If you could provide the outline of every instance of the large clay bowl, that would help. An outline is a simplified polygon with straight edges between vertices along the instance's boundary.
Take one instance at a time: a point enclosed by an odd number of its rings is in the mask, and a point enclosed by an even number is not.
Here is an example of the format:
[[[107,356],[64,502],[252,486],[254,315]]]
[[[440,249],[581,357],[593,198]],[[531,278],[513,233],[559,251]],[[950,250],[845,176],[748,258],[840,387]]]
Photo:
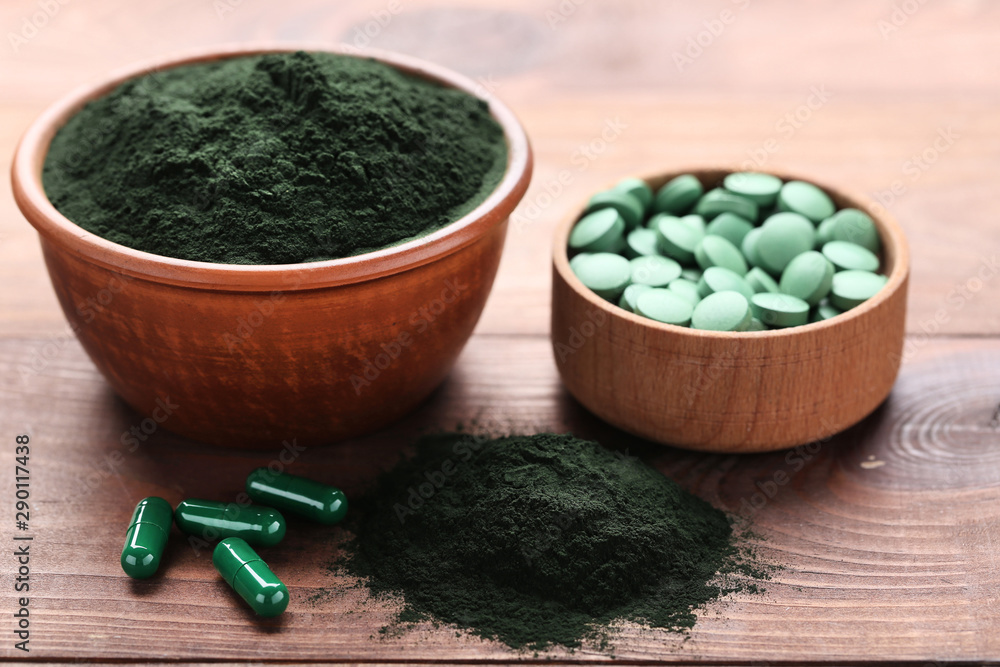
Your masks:
[[[510,159],[500,184],[479,207],[445,228],[415,240],[361,256],[295,265],[251,266],[193,262],[144,253],[96,237],[63,216],[47,201],[40,174],[52,135],[87,101],[106,94],[125,80],[156,69],[251,54],[300,50],[338,51],[326,45],[294,44],[215,49],[135,66],[75,92],[48,109],[25,133],[15,157],[12,176],[15,199],[26,218],[38,230],[49,275],[67,319],[93,362],[121,397],[153,424],[199,440],[232,446],[269,447],[293,438],[302,444],[336,441],[373,431],[412,411],[445,378],[473,330],[488,297],[503,249],[508,217],[528,187],[532,166],[530,146],[521,125],[507,107],[464,76],[413,58],[383,52],[350,50],[347,55],[375,58],[401,70],[484,98],[506,134]]]

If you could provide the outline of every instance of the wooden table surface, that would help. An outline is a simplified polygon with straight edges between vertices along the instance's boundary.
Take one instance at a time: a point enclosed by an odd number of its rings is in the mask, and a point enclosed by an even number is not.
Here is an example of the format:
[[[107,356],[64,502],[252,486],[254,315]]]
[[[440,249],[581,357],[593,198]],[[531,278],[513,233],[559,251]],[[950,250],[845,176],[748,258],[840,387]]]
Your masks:
[[[294,466],[334,479],[355,495],[423,430],[453,427],[474,420],[504,430],[566,429],[635,451],[697,494],[754,522],[764,556],[783,566],[762,597],[733,596],[707,607],[689,637],[625,626],[615,638],[617,660],[710,663],[978,661],[1000,658],[1000,286],[998,275],[1000,140],[1000,5],[986,0],[819,0],[601,1],[567,0],[331,2],[327,0],[145,0],[19,0],[0,3],[0,153],[5,171],[18,136],[44,107],[76,85],[123,64],[183,48],[248,39],[348,41],[404,51],[448,65],[479,79],[521,115],[538,156],[533,184],[513,220],[500,273],[479,327],[445,385],[413,417],[371,438],[301,453]],[[587,414],[561,389],[548,344],[550,241],[555,222],[589,193],[623,175],[684,166],[746,164],[787,169],[869,194],[894,212],[908,235],[913,257],[906,358],[893,394],[873,416],[806,455],[709,456],[635,442]],[[0,193],[0,437],[7,472],[0,480],[1,657],[53,661],[506,661],[533,657],[428,624],[389,638],[377,637],[393,606],[370,600],[324,566],[335,554],[339,529],[290,531],[286,548],[272,559],[295,595],[288,613],[278,621],[256,622],[214,573],[206,553],[172,542],[164,575],[145,582],[129,581],[117,565],[124,524],[139,497],[235,497],[246,471],[277,455],[213,449],[159,430],[132,453],[122,447],[121,434],[144,419],[117,400],[67,330],[44,268],[34,232],[20,216],[4,178]],[[13,649],[14,438],[23,432],[31,436],[30,654]],[[609,660],[605,652],[556,650],[540,657],[576,661]],[[753,495],[780,471],[791,479],[768,498]]]

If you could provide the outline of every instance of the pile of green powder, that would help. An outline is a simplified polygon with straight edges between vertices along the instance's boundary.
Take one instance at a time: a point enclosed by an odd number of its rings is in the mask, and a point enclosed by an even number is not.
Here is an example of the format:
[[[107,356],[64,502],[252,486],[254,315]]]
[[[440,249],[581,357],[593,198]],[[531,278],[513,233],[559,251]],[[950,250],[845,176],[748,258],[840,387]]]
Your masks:
[[[442,227],[475,207],[496,187],[506,166],[506,141],[485,102],[456,90],[443,88],[374,61],[331,54],[301,52],[236,58],[169,69],[133,79],[82,108],[54,137],[42,174],[48,198],[63,215],[94,234],[132,248],[181,259],[236,264],[285,264],[346,257],[389,246]]]
[[[403,624],[430,619],[517,647],[538,649],[555,644],[574,648],[589,639],[600,646],[611,622],[621,619],[675,631],[692,627],[695,621],[694,609],[730,591],[758,591],[753,577],[766,576],[766,570],[748,560],[748,549],[738,547],[729,518],[637,459],[567,435],[541,434],[485,440],[459,435],[434,436],[419,441],[416,454],[382,476],[368,495],[352,506],[355,517],[346,568],[378,596],[403,596],[403,607],[397,621]]]

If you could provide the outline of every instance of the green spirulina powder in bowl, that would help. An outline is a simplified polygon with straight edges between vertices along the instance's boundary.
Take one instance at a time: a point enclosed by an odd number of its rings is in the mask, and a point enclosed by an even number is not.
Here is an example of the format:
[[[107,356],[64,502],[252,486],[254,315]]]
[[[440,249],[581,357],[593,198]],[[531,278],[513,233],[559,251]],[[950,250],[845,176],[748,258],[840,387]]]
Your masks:
[[[618,620],[633,621],[651,627],[682,631],[695,625],[695,609],[729,592],[760,593],[757,582],[770,571],[735,531],[730,518],[638,459],[568,435],[546,433],[485,440],[466,435],[447,434],[422,438],[413,457],[403,460],[378,480],[371,491],[352,505],[351,529],[355,536],[347,546],[347,560],[331,565],[359,576],[373,595],[402,599],[396,627],[427,619],[451,625],[516,648],[541,649],[553,645],[576,647],[586,640],[600,647],[609,645],[609,625]]]
[[[50,201],[66,217],[92,233],[125,246],[168,257],[229,264],[287,264],[347,257],[394,245],[437,230],[472,210],[496,188],[506,167],[507,149],[503,132],[483,100],[425,81],[373,60],[326,53],[293,52],[240,57],[176,67],[134,78],[79,110],[53,138],[43,171],[43,184]]]

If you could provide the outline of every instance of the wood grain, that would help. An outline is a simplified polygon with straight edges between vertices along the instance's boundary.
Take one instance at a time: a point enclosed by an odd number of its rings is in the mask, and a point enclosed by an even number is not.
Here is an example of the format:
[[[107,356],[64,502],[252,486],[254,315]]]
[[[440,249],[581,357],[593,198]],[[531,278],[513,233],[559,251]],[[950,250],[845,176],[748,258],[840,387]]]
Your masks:
[[[558,384],[548,342],[538,337],[477,336],[465,351],[453,376],[420,413],[376,436],[337,447],[312,448],[300,453],[290,469],[333,481],[355,497],[423,431],[471,424],[500,431],[569,430],[637,454],[715,505],[751,520],[764,558],[782,567],[761,596],[736,596],[708,606],[689,638],[627,626],[615,635],[615,657],[626,660],[734,661],[987,659],[1000,651],[995,605],[1000,592],[1000,560],[993,546],[1000,530],[1000,454],[995,414],[1000,388],[1000,351],[969,340],[934,340],[905,365],[887,404],[857,427],[818,445],[764,455],[710,455],[651,445],[606,426],[576,404]],[[350,579],[326,569],[343,534],[339,528],[320,528],[292,522],[285,543],[265,556],[293,591],[293,603],[281,621],[257,622],[214,573],[206,550],[196,551],[176,532],[165,556],[162,576],[140,583],[122,577],[117,561],[123,525],[138,498],[156,493],[175,503],[186,497],[236,498],[246,471],[275,459],[276,452],[231,451],[193,443],[159,430],[132,452],[121,443],[121,435],[143,420],[113,396],[74,341],[37,376],[15,379],[26,341],[0,341],[2,433],[31,432],[35,501],[32,605],[35,655],[51,659],[208,660],[501,660],[525,657],[495,645],[428,625],[385,639],[377,633],[392,611],[391,603],[367,600]],[[605,661],[609,656],[585,649],[572,655],[556,650],[544,657]],[[40,417],[42,400],[61,406]],[[12,492],[9,475],[0,486],[6,497]]]
[[[910,333],[928,329],[952,335],[1000,332],[1000,280],[990,279],[975,292],[959,290],[986,265],[994,265],[1000,202],[993,195],[997,153],[1000,148],[1000,93],[989,70],[978,65],[1000,59],[1000,44],[993,36],[1000,9],[988,2],[960,0],[926,4],[888,39],[883,39],[876,23],[891,14],[892,4],[822,0],[792,11],[781,0],[755,0],[691,67],[679,72],[671,56],[732,2],[660,3],[639,0],[587,4],[550,28],[547,15],[558,3],[468,1],[459,25],[445,39],[433,26],[450,26],[428,0],[406,0],[399,15],[370,42],[374,46],[405,49],[480,79],[518,113],[533,141],[537,167],[533,184],[515,219],[495,290],[479,330],[496,333],[530,333],[545,330],[548,319],[548,273],[527,268],[545,264],[556,223],[591,192],[622,175],[689,166],[732,165],[757,157],[771,139],[776,143],[761,159],[766,166],[791,170],[870,195],[886,192],[898,180],[904,191],[889,205],[916,249],[908,322]],[[128,63],[210,43],[243,39],[352,39],[386,0],[331,4],[320,0],[296,0],[269,6],[249,0],[219,18],[214,0],[144,3],[141,9],[119,0],[103,0],[79,9],[69,5],[17,53],[0,40],[0,169],[6,172],[15,142],[35,114],[75,86]],[[0,281],[19,285],[0,294],[0,334],[53,333],[63,328],[63,319],[43,271],[33,232],[12,206],[8,184],[0,180]],[[923,171],[906,162],[931,147],[939,130],[950,126],[959,137]],[[830,97],[797,128],[777,124],[806,103],[812,86],[825,86]],[[38,7],[32,0],[0,3],[0,26],[14,30]],[[599,138],[608,119],[628,125],[600,152],[580,150]],[[564,170],[571,179],[555,197],[549,195]]]
[[[1000,5],[980,0],[939,0],[893,22],[893,2],[755,0],[743,9],[732,2],[589,2],[561,15],[558,2],[400,0],[400,10],[371,40],[371,46],[400,49],[476,77],[515,110],[527,128],[537,157],[534,182],[513,220],[495,287],[478,329],[448,381],[417,414],[378,435],[340,447],[307,449],[293,465],[358,493],[422,432],[478,422],[496,431],[570,430],[634,452],[715,504],[751,518],[766,556],[783,567],[762,597],[728,599],[706,609],[689,639],[625,626],[616,640],[618,660],[729,664],[986,661],[999,659],[1000,429],[1000,283],[995,274],[1000,208],[995,182],[1000,166],[1000,95],[993,63],[1000,62]],[[913,257],[903,368],[888,402],[871,417],[813,451],[737,456],[696,454],[634,440],[589,415],[560,388],[548,340],[551,241],[557,222],[594,190],[624,175],[704,165],[727,166],[753,160],[881,198],[905,229]],[[334,556],[340,531],[292,526],[285,550],[270,557],[297,597],[281,624],[257,624],[213,573],[206,558],[174,539],[163,577],[137,585],[123,579],[116,562],[122,524],[138,498],[156,492],[175,502],[188,495],[235,496],[245,472],[276,454],[224,452],[158,430],[132,452],[121,437],[144,419],[117,400],[69,333],[45,272],[36,236],[14,207],[7,179],[0,179],[0,441],[30,432],[33,448],[32,660],[254,662],[504,661],[533,658],[428,625],[390,639],[372,636],[392,611],[322,567]],[[217,42],[255,39],[353,41],[388,0],[233,2],[221,13],[215,0],[99,0],[66,4],[16,50],[10,40],[41,7],[35,0],[0,2],[0,169],[6,170],[18,136],[43,108],[75,86],[131,62]],[[736,7],[735,19],[682,71],[673,61],[711,20]],[[563,661],[606,661],[609,656],[589,651],[544,655]],[[0,495],[11,498],[13,479],[0,476]],[[12,560],[2,558],[0,579],[10,581]],[[801,111],[818,88],[827,100]],[[9,545],[11,526],[5,513],[0,538]],[[1,597],[0,613],[10,613],[10,592]],[[789,129],[787,114],[809,116]],[[0,658],[20,657],[4,642]],[[950,127],[952,143],[933,144]],[[897,29],[882,36],[880,20]],[[779,471],[790,479],[771,488]]]

